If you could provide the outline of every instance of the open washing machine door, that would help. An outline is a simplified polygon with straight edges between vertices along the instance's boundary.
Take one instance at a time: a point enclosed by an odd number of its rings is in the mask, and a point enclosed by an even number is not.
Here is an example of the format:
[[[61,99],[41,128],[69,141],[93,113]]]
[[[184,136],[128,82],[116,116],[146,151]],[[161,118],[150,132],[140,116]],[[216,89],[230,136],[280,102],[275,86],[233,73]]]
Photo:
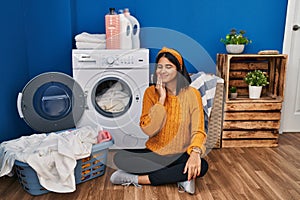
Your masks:
[[[23,89],[21,93],[19,93],[17,101],[17,106],[20,117],[24,119],[29,126],[36,131],[43,132],[51,132],[75,127],[75,125],[80,119],[85,109],[85,96],[83,91],[79,84],[70,76],[66,74],[57,72],[47,72],[39,75],[30,80]]]

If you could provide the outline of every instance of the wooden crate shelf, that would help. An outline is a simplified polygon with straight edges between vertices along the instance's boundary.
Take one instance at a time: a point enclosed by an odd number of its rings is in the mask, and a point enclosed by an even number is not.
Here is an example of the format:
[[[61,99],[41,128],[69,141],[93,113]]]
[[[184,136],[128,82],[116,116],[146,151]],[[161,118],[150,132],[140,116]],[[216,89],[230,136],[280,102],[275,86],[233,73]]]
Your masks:
[[[275,55],[240,54],[239,54],[217,54],[217,75],[223,78],[225,82],[224,112],[222,134],[222,147],[274,147],[278,145],[279,130],[280,124],[282,104],[284,97],[285,75],[287,56],[283,54]],[[271,83],[263,88],[261,99],[248,99],[248,86],[243,80],[247,72],[251,71],[257,69],[265,72],[268,76],[268,81]],[[229,88],[233,86],[237,87],[238,98],[234,99],[230,99],[230,95]]]

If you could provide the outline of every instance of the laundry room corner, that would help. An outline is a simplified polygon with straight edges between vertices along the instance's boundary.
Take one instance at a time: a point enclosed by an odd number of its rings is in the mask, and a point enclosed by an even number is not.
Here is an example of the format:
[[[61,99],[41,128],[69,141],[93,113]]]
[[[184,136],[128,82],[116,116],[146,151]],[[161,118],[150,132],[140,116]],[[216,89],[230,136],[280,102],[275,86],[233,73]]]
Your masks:
[[[5,74],[1,80],[0,89],[5,94],[5,98],[1,98],[0,112],[5,114],[0,123],[1,127],[0,142],[31,134],[35,132],[20,117],[16,105],[18,94],[30,79],[39,74],[48,71],[56,71],[63,72],[68,74],[72,73],[71,61],[72,37],[70,6],[69,2],[65,2],[54,0],[46,3],[39,1],[30,0],[28,1],[19,0],[12,2],[6,2],[0,9],[1,21],[4,27],[7,27],[7,31],[0,31],[1,38],[5,38],[2,42],[0,50],[1,54],[1,60],[0,62]]]

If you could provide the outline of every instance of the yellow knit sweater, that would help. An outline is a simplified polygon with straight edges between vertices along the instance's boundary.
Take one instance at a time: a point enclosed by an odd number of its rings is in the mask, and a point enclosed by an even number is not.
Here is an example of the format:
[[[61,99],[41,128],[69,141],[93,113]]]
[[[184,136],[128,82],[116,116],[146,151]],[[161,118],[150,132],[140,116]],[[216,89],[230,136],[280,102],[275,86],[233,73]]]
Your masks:
[[[142,114],[140,118],[140,125],[142,129],[149,137],[148,141],[146,143],[147,148],[161,155],[166,155],[185,152],[189,154],[191,153],[193,147],[197,147],[201,148],[203,153],[205,152],[205,148],[206,134],[204,130],[204,114],[201,97],[199,91],[192,87],[189,87],[181,92],[176,96],[170,95],[168,94],[164,105],[159,104],[159,95],[156,91],[154,86],[150,86],[145,92],[143,100],[143,105]]]

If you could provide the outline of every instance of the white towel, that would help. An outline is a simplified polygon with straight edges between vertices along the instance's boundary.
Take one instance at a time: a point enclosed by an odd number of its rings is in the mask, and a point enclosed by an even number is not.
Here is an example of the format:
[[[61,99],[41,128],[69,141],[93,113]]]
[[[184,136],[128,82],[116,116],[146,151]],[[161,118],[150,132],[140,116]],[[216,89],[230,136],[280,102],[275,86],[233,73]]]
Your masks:
[[[102,43],[86,42],[76,42],[76,48],[79,49],[106,49],[106,43]]]
[[[76,42],[80,42],[97,43],[105,43],[106,41],[106,34],[92,34],[85,32],[83,32],[75,36],[75,40]]]
[[[69,131],[65,131],[58,134],[56,133],[51,133],[47,135],[43,134],[41,136],[35,135],[27,137],[26,136],[14,141],[10,141],[0,145],[0,158],[5,158],[0,160],[0,164],[4,164],[8,163],[2,172],[2,166],[1,169],[1,175],[5,175],[10,172],[12,168],[11,164],[14,163],[14,160],[18,160],[26,163],[36,171],[40,184],[49,191],[60,192],[72,192],[76,190],[76,186],[74,173],[74,169],[76,165],[76,160],[79,159],[84,158],[90,155],[92,150],[92,145],[97,143],[98,132],[90,127],[84,127]],[[6,157],[8,152],[9,158]],[[8,167],[11,167],[9,171]]]

